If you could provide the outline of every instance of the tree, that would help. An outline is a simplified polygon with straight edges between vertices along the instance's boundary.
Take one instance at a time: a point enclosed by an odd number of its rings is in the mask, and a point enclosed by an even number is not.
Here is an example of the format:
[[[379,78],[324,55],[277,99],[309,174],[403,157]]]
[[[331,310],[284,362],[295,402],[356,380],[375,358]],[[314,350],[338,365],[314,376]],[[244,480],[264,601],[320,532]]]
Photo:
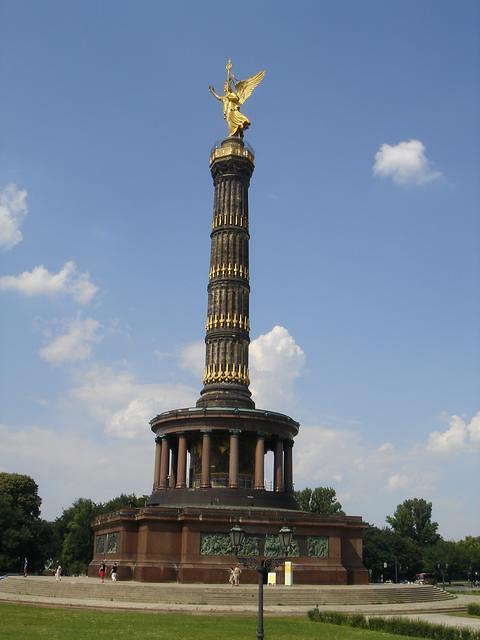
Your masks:
[[[100,503],[96,505],[97,516],[98,515],[111,512],[127,507],[143,507],[149,496],[145,495],[138,497],[134,494],[119,494],[121,495],[104,503]]]
[[[29,569],[37,569],[41,564],[42,560],[40,550],[39,530],[41,526],[40,513],[41,499],[38,495],[38,487],[34,480],[28,476],[14,473],[0,473],[0,571],[7,572],[20,571],[23,558],[28,557]]]
[[[91,526],[92,521],[97,514],[95,503],[88,499],[80,498],[68,509],[64,511],[62,515],[57,521],[57,526],[63,541],[61,552],[61,558],[62,564],[69,573],[85,573],[93,554],[93,543],[94,535]]]
[[[295,492],[296,499],[302,511],[306,511],[323,514],[335,514],[344,515],[341,503],[337,500],[336,491],[330,487],[318,487],[313,490],[308,488]]]
[[[420,546],[409,538],[404,538],[387,528],[380,529],[370,524],[364,533],[363,542],[363,561],[370,574],[373,581],[379,581],[382,574],[384,579],[406,578],[411,579],[416,573],[422,569],[422,554]],[[386,562],[387,567],[383,566]]]
[[[75,501],[70,508],[64,510],[61,516],[54,522],[54,537],[59,543],[58,557],[68,573],[79,574],[86,572],[93,555],[94,534],[91,526],[92,522],[97,516],[115,511],[125,507],[143,507],[148,496],[137,497],[133,494],[123,494],[104,503],[95,503],[89,499],[81,498]]]
[[[438,523],[432,521],[432,503],[420,498],[406,499],[402,504],[398,505],[393,516],[387,516],[386,521],[390,525],[394,532],[405,538],[409,538],[422,546],[434,544],[441,538],[437,533]]]

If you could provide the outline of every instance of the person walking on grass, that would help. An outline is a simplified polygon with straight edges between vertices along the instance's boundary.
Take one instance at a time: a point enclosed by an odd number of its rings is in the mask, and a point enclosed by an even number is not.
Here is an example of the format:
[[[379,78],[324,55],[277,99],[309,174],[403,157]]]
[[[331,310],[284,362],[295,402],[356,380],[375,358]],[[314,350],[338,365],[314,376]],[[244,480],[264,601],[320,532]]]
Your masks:
[[[118,566],[116,562],[115,562],[112,567],[111,570],[111,577],[112,581],[117,581]]]
[[[100,566],[99,571],[99,576],[101,580],[101,581],[103,584],[105,580],[106,566],[105,561],[103,561]]]

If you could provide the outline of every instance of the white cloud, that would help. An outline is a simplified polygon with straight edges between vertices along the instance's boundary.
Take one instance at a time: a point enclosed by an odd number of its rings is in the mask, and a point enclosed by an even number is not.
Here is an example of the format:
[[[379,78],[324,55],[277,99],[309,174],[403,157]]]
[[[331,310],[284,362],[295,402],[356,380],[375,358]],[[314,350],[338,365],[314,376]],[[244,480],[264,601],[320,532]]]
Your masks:
[[[472,419],[467,426],[467,431],[470,438],[470,443],[476,448],[480,449],[480,410]]]
[[[35,426],[27,426],[20,429],[0,424],[0,470],[8,472],[23,473],[33,477],[39,486],[39,494],[42,499],[42,518],[53,519],[80,497],[90,498],[96,501],[105,501],[123,493],[149,494],[152,488],[154,453],[153,434],[145,433],[143,437],[128,442],[102,438],[91,439],[86,431],[78,425],[63,425],[60,430]]]
[[[197,341],[187,344],[182,348],[180,356],[180,364],[181,368],[190,371],[201,379],[203,375],[205,360],[205,341]]]
[[[384,177],[391,177],[394,183],[398,185],[423,185],[439,178],[443,174],[432,169],[429,161],[425,154],[425,146],[420,140],[408,140],[395,145],[383,144],[375,155],[375,160],[373,168],[374,175]]]
[[[465,449],[480,449],[480,412],[478,412],[468,424],[460,417],[455,415],[449,417],[449,426],[444,432],[434,431],[429,434],[427,448],[430,452],[442,454],[448,454],[461,451]]]
[[[389,442],[387,442],[382,444],[377,448],[378,452],[385,452],[392,451],[394,448],[393,444]]]
[[[135,438],[124,440],[111,436],[119,433],[93,431],[84,415],[72,414],[76,424],[62,423],[58,430],[27,426],[20,428],[0,425],[0,469],[10,472],[27,473],[39,483],[45,509],[42,516],[52,518],[81,495],[98,501],[114,497],[121,492],[150,493],[153,475],[154,447],[148,421],[157,411],[182,405],[177,396],[167,407],[156,406],[147,415],[133,402],[143,386],[127,373],[115,373],[109,369],[92,366],[79,383],[77,389],[80,400],[108,426],[117,412],[127,416],[129,409],[134,423]],[[478,461],[466,454],[456,466],[453,460],[449,462],[448,473],[439,468],[437,456],[420,447],[402,448],[380,452],[376,443],[370,444],[364,430],[305,425],[301,428],[294,447],[294,476],[296,488],[323,486],[333,486],[347,515],[360,515],[379,526],[385,526],[385,516],[394,512],[396,505],[410,497],[421,497],[433,502],[433,520],[440,522],[440,533],[447,539],[457,539],[478,530],[480,524],[478,511],[469,507],[476,498],[475,484],[470,482]]]
[[[250,366],[251,388],[253,397],[257,406],[268,407],[276,407],[282,410],[293,399],[293,387],[294,381],[300,374],[305,362],[305,354],[285,327],[275,325],[271,331],[253,340],[250,346]]]
[[[191,406],[198,394],[196,390],[182,384],[154,384],[138,382],[130,372],[114,372],[111,368],[95,365],[79,375],[76,387],[71,392],[73,397],[84,405],[92,416],[103,424],[106,433],[122,438],[133,438],[149,429],[148,423],[156,415],[162,411],[184,407]]]
[[[251,383],[250,387],[254,401],[258,407],[274,408],[286,410],[293,397],[293,387],[294,381],[300,374],[305,362],[305,354],[285,327],[276,325],[268,332],[251,341],[249,353],[249,368]],[[205,345],[203,340],[186,345],[182,350],[180,356],[180,367],[189,370],[200,378],[203,373],[205,358]]]
[[[92,344],[101,340],[98,332],[101,326],[99,322],[91,318],[82,319],[78,318],[68,324],[66,332],[56,337],[47,345],[39,350],[39,354],[43,359],[52,364],[57,365],[67,362],[75,362],[90,357],[92,350]]]
[[[61,270],[57,273],[51,273],[42,265],[36,267],[30,272],[26,271],[17,276],[0,276],[0,289],[16,291],[27,296],[38,296],[45,295],[53,297],[59,295],[70,295],[77,302],[84,305],[89,303],[98,290],[97,286],[91,283],[89,273],[78,273],[75,262],[71,261],[65,263]]]
[[[389,490],[394,490],[403,488],[407,487],[409,483],[409,479],[407,475],[398,474],[394,474],[388,478],[387,485]]]
[[[10,249],[21,242],[23,238],[20,227],[28,211],[27,202],[27,190],[19,190],[15,184],[8,184],[0,193],[0,248],[5,249]]]

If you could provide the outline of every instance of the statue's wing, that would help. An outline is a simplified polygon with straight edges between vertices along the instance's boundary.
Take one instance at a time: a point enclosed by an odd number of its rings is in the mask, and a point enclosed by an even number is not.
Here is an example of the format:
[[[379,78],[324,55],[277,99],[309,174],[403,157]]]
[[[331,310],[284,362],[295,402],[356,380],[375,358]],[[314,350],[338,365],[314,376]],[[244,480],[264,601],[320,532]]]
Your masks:
[[[250,97],[253,91],[260,83],[263,79],[265,75],[266,71],[262,70],[256,74],[248,79],[239,81],[235,85],[235,90],[239,97],[239,103],[242,104]]]

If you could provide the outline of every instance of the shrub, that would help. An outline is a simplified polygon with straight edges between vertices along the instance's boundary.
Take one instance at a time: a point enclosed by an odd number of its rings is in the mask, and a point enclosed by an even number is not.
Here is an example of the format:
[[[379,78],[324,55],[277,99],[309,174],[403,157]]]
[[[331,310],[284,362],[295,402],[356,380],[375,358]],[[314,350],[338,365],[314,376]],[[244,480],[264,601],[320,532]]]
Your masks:
[[[468,605],[467,610],[470,615],[480,616],[480,604],[476,603],[472,603]]]
[[[309,618],[314,621],[340,625],[347,624],[353,627],[359,627],[377,631],[382,631],[393,634],[413,637],[428,638],[435,640],[480,640],[480,631],[469,628],[460,628],[430,623],[425,621],[398,617],[388,618],[373,616],[369,618],[359,614],[351,615],[330,611],[321,612],[317,607],[307,613]],[[477,604],[472,605],[477,608]]]

